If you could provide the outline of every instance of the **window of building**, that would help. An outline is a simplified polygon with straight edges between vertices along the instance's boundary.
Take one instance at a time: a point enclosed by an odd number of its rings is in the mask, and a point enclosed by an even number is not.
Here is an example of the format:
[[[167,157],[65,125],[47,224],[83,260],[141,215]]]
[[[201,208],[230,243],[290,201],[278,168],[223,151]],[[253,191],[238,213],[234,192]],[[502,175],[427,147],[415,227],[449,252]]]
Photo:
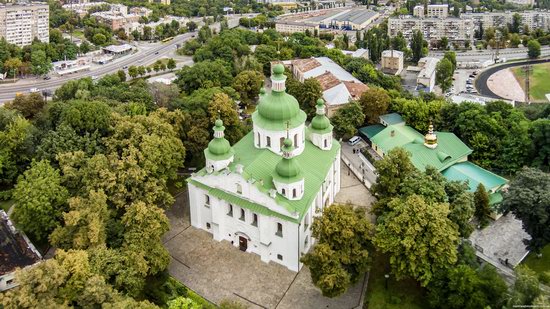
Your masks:
[[[229,209],[227,215],[233,217],[233,205],[231,204],[229,204]]]
[[[304,223],[304,231],[306,231],[309,226],[309,222],[310,222],[309,218],[309,214],[308,212],[305,216]]]
[[[283,187],[282,191],[282,195],[286,196],[286,191]]]
[[[295,134],[294,137],[294,147],[298,148],[299,147],[298,142],[298,134]]]
[[[266,141],[266,143],[267,147],[271,147],[271,140],[269,136],[267,136]]]
[[[283,227],[281,223],[277,223],[277,230],[276,235],[282,237],[283,235]]]
[[[297,196],[297,192],[295,188],[294,188],[292,192],[293,192],[293,198],[296,198]]]
[[[210,197],[209,195],[205,195],[205,206],[208,207],[210,206]]]
[[[241,209],[241,214],[239,219],[242,221],[245,221],[245,210],[243,209]]]
[[[328,139],[324,139],[324,147],[327,148],[328,146]]]
[[[308,248],[309,240],[309,236],[306,236],[304,242],[304,249],[307,249]]]
[[[281,137],[280,140],[280,147],[282,150],[282,146],[283,148],[285,138],[283,137]]]
[[[208,229],[212,228],[211,227],[211,224],[210,223],[206,223],[207,230]]]
[[[253,218],[252,225],[257,227],[258,225],[258,218],[257,214],[253,213]]]
[[[242,194],[242,185],[238,183],[236,184],[237,188],[237,192],[238,194]]]
[[[283,256],[281,254],[277,254],[277,259],[282,261],[283,260]]]
[[[261,137],[259,131],[257,134],[257,146],[260,147],[261,145]]]

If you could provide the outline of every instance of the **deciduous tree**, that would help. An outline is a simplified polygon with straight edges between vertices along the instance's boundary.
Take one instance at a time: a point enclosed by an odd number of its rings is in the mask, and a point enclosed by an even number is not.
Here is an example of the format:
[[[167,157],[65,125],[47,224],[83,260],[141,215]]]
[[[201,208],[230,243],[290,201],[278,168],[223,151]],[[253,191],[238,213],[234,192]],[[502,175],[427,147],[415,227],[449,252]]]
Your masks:
[[[379,117],[387,112],[391,98],[385,90],[381,88],[371,88],[363,93],[359,101],[362,105],[366,120],[370,124],[374,124],[379,122]]]
[[[350,102],[350,103],[338,109],[335,114],[330,118],[331,122],[334,126],[334,131],[336,136],[344,139],[350,138],[357,133],[357,127],[361,126],[365,121],[365,116],[361,107],[358,102]]]
[[[239,73],[235,78],[233,82],[233,88],[239,93],[241,101],[244,105],[249,105],[253,103],[257,98],[261,87],[264,81],[264,75],[260,72],[247,70]]]

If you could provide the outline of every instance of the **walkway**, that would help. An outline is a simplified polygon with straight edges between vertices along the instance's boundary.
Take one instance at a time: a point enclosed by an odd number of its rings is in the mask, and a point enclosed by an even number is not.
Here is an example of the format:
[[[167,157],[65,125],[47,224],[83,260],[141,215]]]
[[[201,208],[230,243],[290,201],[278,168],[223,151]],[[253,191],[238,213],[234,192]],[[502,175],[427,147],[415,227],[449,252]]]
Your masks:
[[[375,169],[373,165],[359,152],[360,149],[368,145],[363,141],[362,141],[355,145],[356,146],[351,146],[346,143],[342,143],[341,153],[341,157],[343,162],[345,166],[349,167],[350,169],[369,190],[372,184],[376,183],[376,178]],[[358,152],[354,153],[354,148]]]

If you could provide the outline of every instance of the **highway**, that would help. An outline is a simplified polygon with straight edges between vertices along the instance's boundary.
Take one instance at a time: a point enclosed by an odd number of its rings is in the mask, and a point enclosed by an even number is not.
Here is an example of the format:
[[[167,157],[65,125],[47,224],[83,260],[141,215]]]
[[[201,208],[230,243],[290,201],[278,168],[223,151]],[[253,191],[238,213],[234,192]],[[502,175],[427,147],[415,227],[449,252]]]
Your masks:
[[[101,76],[115,72],[121,69],[125,66],[138,65],[145,65],[151,63],[175,50],[175,45],[183,43],[193,37],[196,33],[187,33],[178,36],[168,42],[146,49],[139,50],[134,54],[122,57],[111,62],[103,65],[96,69],[68,75],[61,77],[54,77],[50,80],[41,80],[31,79],[27,80],[23,79],[13,84],[6,84],[0,85],[0,104],[13,99],[17,93],[28,93],[31,88],[37,88],[41,90],[47,89],[53,91],[68,81],[90,76]]]
[[[477,51],[456,52],[457,62],[473,62],[478,61],[482,62],[488,60],[492,60],[495,54],[495,50],[481,50]],[[527,59],[528,57],[527,52],[527,48],[508,48],[504,49],[499,49],[499,58],[501,59],[506,58],[507,62],[508,60]],[[545,57],[550,56],[550,47],[544,45],[541,49],[541,53],[540,57]],[[428,55],[432,57],[442,58],[445,52],[441,51],[430,51]]]

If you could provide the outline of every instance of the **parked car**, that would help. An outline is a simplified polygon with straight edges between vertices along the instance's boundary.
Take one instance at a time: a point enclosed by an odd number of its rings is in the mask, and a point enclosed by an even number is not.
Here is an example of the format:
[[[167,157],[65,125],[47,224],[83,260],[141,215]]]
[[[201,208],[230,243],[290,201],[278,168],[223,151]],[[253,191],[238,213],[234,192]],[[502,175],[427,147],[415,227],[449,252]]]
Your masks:
[[[31,88],[30,91],[31,93],[35,93],[41,91],[37,88]]]
[[[353,137],[349,139],[348,143],[350,146],[354,146],[355,145],[361,141],[361,138],[357,136],[353,136]]]
[[[47,75],[42,78],[45,80],[50,80],[51,78],[51,77]]]
[[[128,69],[128,66],[123,66],[122,70],[123,69]]]
[[[155,51],[155,55],[158,55],[159,54],[158,50],[156,53]]]

